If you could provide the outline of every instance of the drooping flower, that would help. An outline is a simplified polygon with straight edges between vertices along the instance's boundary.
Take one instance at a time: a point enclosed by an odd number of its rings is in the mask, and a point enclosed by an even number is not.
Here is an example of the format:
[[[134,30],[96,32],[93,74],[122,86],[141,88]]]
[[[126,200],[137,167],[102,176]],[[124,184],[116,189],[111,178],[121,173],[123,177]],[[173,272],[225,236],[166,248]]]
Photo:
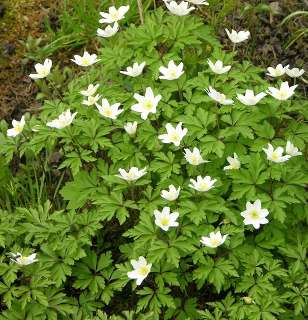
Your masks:
[[[175,64],[173,60],[170,60],[168,64],[167,68],[163,66],[160,67],[159,70],[162,75],[158,77],[161,79],[168,80],[173,80],[177,79],[184,73],[183,68],[184,66],[182,62],[178,65]]]
[[[223,244],[228,236],[228,234],[222,236],[220,232],[220,231],[216,232],[211,232],[208,237],[204,236],[201,238],[200,242],[204,245],[208,247],[215,248]]]
[[[52,65],[52,60],[48,59],[46,59],[43,64],[41,64],[39,63],[34,66],[37,73],[35,74],[30,74],[29,77],[33,79],[41,79],[47,77],[50,73]]]
[[[109,7],[108,13],[104,12],[100,12],[100,14],[102,17],[103,18],[98,21],[101,23],[111,24],[119,21],[125,18],[125,14],[127,13],[129,9],[129,5],[125,6],[122,6],[118,8],[118,9],[113,6]]]
[[[99,86],[99,84],[93,85],[94,84],[90,84],[87,89],[88,90],[84,90],[80,91],[81,95],[86,96],[93,96],[96,92]]]
[[[131,136],[134,136],[136,134],[137,126],[138,125],[136,121],[132,122],[127,122],[124,126],[125,131]]]
[[[285,74],[287,69],[288,69],[289,65],[288,65],[284,67],[283,68],[282,64],[278,64],[275,68],[271,67],[268,67],[267,70],[268,71],[267,74],[268,75],[272,77],[279,77]]]
[[[267,155],[267,159],[276,163],[279,163],[284,162],[290,159],[291,156],[289,155],[283,155],[284,150],[281,146],[275,149],[274,148],[269,142],[267,150],[266,148],[263,148],[263,150],[266,154]]]
[[[70,110],[71,109],[69,109],[60,114],[58,118],[51,121],[46,124],[47,126],[58,129],[62,129],[70,125],[74,119],[78,112],[76,112],[72,114]]]
[[[179,146],[183,138],[187,133],[188,132],[187,128],[182,128],[182,122],[179,122],[176,127],[174,127],[169,123],[166,124],[166,126],[167,134],[163,134],[158,136],[159,139],[164,143],[172,143],[176,146]]]
[[[253,106],[257,104],[262,99],[266,96],[266,93],[262,92],[258,94],[254,95],[254,94],[253,90],[246,89],[248,90],[245,91],[245,95],[239,94],[237,94],[237,99],[243,104],[249,106]]]
[[[90,66],[99,61],[101,60],[99,59],[97,59],[97,55],[95,54],[89,54],[86,50],[83,55],[84,56],[74,55],[74,59],[71,59],[74,63],[80,66],[81,66],[85,67]]]
[[[36,259],[36,253],[34,253],[29,256],[23,256],[21,253],[17,252],[16,254],[12,253],[11,252],[11,256],[14,258],[12,260],[18,264],[22,266],[25,266],[33,263],[38,261],[38,259]]]
[[[132,65],[134,66],[128,66],[126,70],[127,71],[120,71],[120,73],[121,73],[128,76],[132,77],[136,77],[142,74],[144,68],[146,64],[146,62],[141,62],[143,63],[139,64],[136,62]]]
[[[178,4],[174,1],[168,1],[164,0],[166,6],[171,13],[178,16],[184,16],[190,13],[190,11],[194,10],[196,8],[192,6],[190,7],[189,8],[189,3],[185,1],[183,1]]]
[[[227,72],[231,69],[231,66],[223,66],[223,62],[220,60],[218,60],[214,63],[213,64],[209,58],[208,60],[208,64],[212,71],[217,74],[223,74]]]
[[[284,101],[291,97],[294,93],[297,86],[298,85],[294,85],[290,87],[289,86],[288,82],[287,81],[282,83],[279,89],[273,87],[269,87],[267,93],[269,94],[278,100]]]
[[[232,30],[230,33],[228,29],[225,29],[226,32],[230,40],[234,43],[239,43],[244,41],[248,39],[250,35],[250,32],[248,31],[242,31],[236,32],[236,31],[232,29]]]
[[[169,190],[162,190],[161,193],[161,197],[169,201],[175,201],[179,196],[181,188],[179,186],[177,190],[176,187],[172,184],[170,185],[169,186]]]
[[[101,96],[98,94],[94,96],[87,96],[87,99],[83,100],[82,103],[84,105],[90,106],[96,104],[99,100]]]
[[[206,192],[213,188],[215,183],[217,180],[218,179],[213,179],[209,176],[205,176],[203,179],[201,176],[197,176],[197,178],[196,180],[192,179],[190,179],[191,184],[189,184],[189,187],[201,192]]]
[[[304,69],[294,68],[291,69],[287,68],[286,71],[287,75],[293,78],[296,78],[302,76],[305,72],[305,70]]]
[[[209,85],[209,89],[205,89],[206,92],[209,96],[210,97],[217,102],[223,105],[231,105],[235,102],[231,99],[227,99],[225,95],[224,94],[217,91],[213,88],[210,86]]]
[[[125,170],[121,168],[119,170],[120,175],[116,175],[119,177],[125,180],[130,182],[131,181],[135,181],[142,177],[143,176],[147,173],[146,168],[142,169],[139,170],[137,167],[131,167],[128,172]]]
[[[130,108],[134,111],[141,113],[141,117],[144,121],[145,120],[147,119],[149,114],[151,113],[155,114],[156,112],[156,108],[158,104],[161,99],[161,95],[154,96],[153,90],[149,87],[146,88],[145,96],[142,96],[137,93],[134,94],[134,98],[139,102]]]
[[[179,213],[177,212],[170,212],[170,208],[168,207],[164,207],[162,211],[154,210],[155,222],[155,224],[163,230],[166,231],[168,231],[170,227],[176,227],[180,224],[176,221],[179,215]]]
[[[209,3],[207,1],[203,0],[187,0],[187,2],[189,2],[195,5],[209,5]]]
[[[227,157],[227,161],[229,162],[229,165],[224,167],[223,169],[226,170],[235,170],[240,169],[241,164],[239,159],[236,153],[234,153],[234,157]]]
[[[112,25],[108,25],[105,29],[98,28],[97,31],[97,35],[100,37],[108,38],[111,37],[117,33],[119,29],[119,26],[117,22],[113,22],[115,23],[111,26]]]
[[[25,121],[24,116],[22,116],[20,121],[18,121],[14,119],[12,122],[12,124],[13,128],[8,129],[7,132],[7,136],[10,137],[15,137],[19,135],[22,132],[25,125]]]
[[[107,99],[102,99],[101,105],[100,106],[97,102],[96,105],[96,106],[100,114],[105,117],[113,120],[117,119],[118,115],[122,113],[125,110],[123,109],[119,109],[120,103],[116,103],[112,105],[111,106]]]
[[[241,211],[241,216],[244,217],[244,224],[247,225],[253,225],[254,229],[259,229],[261,224],[266,224],[269,222],[267,218],[265,218],[269,213],[270,212],[266,209],[262,209],[261,206],[261,202],[258,198],[254,203],[247,202],[246,205],[246,210],[242,212]]]
[[[143,280],[147,277],[150,272],[152,265],[151,263],[148,264],[146,260],[143,256],[140,256],[138,260],[132,260],[130,261],[132,265],[134,270],[127,273],[128,278],[132,279],[136,279],[136,284],[139,285],[143,282]]]
[[[292,157],[302,155],[302,151],[301,153],[298,148],[293,145],[290,141],[287,141],[286,148],[286,154]]]
[[[184,149],[184,156],[188,163],[192,164],[190,165],[195,165],[195,166],[203,163],[210,162],[203,159],[199,149],[195,147],[194,146],[193,151],[191,151],[188,149]]]

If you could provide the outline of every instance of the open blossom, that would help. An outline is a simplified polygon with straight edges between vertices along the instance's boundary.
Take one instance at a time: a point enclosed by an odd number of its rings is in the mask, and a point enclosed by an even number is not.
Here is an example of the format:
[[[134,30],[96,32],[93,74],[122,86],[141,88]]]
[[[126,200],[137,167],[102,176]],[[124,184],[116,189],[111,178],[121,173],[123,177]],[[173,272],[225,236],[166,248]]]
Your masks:
[[[50,127],[58,129],[62,129],[70,125],[74,119],[77,114],[77,112],[76,112],[72,114],[69,108],[68,110],[67,110],[61,114],[60,114],[58,118],[53,120],[53,121],[47,123],[46,125]]]
[[[187,128],[182,128],[182,122],[179,122],[175,128],[169,123],[166,124],[166,126],[167,134],[163,134],[158,137],[163,143],[172,143],[176,146],[179,146],[183,138],[187,133],[188,132]]]
[[[158,77],[161,79],[169,80],[173,80],[177,79],[184,73],[183,68],[183,64],[182,62],[177,66],[174,62],[173,60],[170,60],[168,64],[167,68],[163,66],[160,67],[159,70],[162,75]]]
[[[223,66],[223,62],[220,60],[218,60],[214,63],[213,64],[209,58],[208,60],[208,64],[212,71],[217,74],[223,74],[227,72],[231,69],[231,66]]]
[[[286,148],[286,154],[292,157],[302,155],[302,151],[301,153],[298,148],[293,145],[290,141],[287,141]]]
[[[134,66],[128,66],[126,70],[127,71],[120,71],[120,73],[121,73],[128,76],[135,77],[140,76],[138,75],[142,74],[144,68],[146,64],[146,62],[141,62],[143,63],[139,64],[136,62],[132,65]]]
[[[191,184],[189,184],[189,187],[201,192],[206,192],[213,188],[215,183],[217,180],[215,179],[211,180],[213,179],[209,176],[205,176],[203,179],[201,176],[197,176],[197,178],[196,180],[192,179],[190,179]]]
[[[156,112],[156,108],[158,104],[161,99],[161,95],[154,96],[153,90],[149,87],[146,88],[145,96],[141,96],[140,94],[136,93],[134,94],[134,98],[139,102],[130,108],[134,111],[141,113],[141,117],[144,121],[145,120],[147,119],[149,114],[151,113],[155,114]]]
[[[120,175],[116,175],[119,177],[127,181],[135,181],[137,180],[143,176],[147,173],[146,168],[142,169],[139,170],[137,167],[131,167],[128,172],[121,168],[119,170]]]
[[[286,100],[291,97],[294,93],[297,86],[298,85],[294,85],[290,87],[289,86],[288,82],[287,81],[282,83],[279,89],[272,87],[270,87],[269,86],[267,94],[268,93],[272,96],[278,100],[282,100],[280,101]]]
[[[166,6],[171,13],[178,16],[184,16],[188,14],[189,14],[189,12],[195,9],[193,6],[189,7],[189,3],[185,1],[183,1],[178,4],[174,1],[168,1],[164,0]]]
[[[287,69],[288,69],[289,65],[288,65],[285,67],[282,66],[282,64],[278,64],[275,68],[272,67],[268,67],[267,69],[268,73],[266,74],[272,77],[277,77],[281,76],[285,74]]]
[[[154,210],[155,222],[155,224],[163,230],[166,231],[168,231],[170,227],[176,227],[180,224],[176,221],[179,215],[179,213],[177,212],[170,212],[170,208],[168,207],[164,207],[162,211]]]
[[[241,216],[244,217],[244,224],[247,225],[253,225],[254,229],[259,229],[261,224],[266,224],[269,222],[267,218],[266,217],[269,213],[267,209],[262,209],[261,206],[261,202],[258,198],[254,203],[247,202],[246,205],[246,210],[242,212],[241,211]]]
[[[215,248],[223,244],[228,236],[228,234],[222,236],[220,232],[220,231],[216,232],[211,232],[208,237],[204,236],[201,238],[200,242],[204,245],[208,247]]]
[[[98,21],[101,23],[111,24],[125,18],[125,14],[127,13],[129,9],[129,5],[125,6],[122,6],[118,8],[118,9],[113,6],[109,7],[108,13],[104,12],[100,12],[100,14],[102,17],[103,18]]]
[[[119,26],[117,22],[116,22],[112,25],[113,26],[109,25],[104,29],[98,28],[97,31],[97,35],[101,37],[105,37],[106,38],[111,37],[117,33],[119,29]]]
[[[119,114],[120,114],[125,110],[123,109],[119,109],[120,103],[116,103],[112,105],[111,106],[107,99],[102,99],[101,105],[100,106],[97,102],[96,105],[96,106],[100,114],[105,117],[113,120],[117,118]]]
[[[246,89],[248,90],[245,91],[245,95],[239,94],[237,94],[237,99],[243,104],[249,106],[253,106],[257,104],[262,99],[266,96],[266,93],[262,92],[258,94],[254,95],[254,94],[253,90]]]
[[[230,40],[234,43],[239,43],[244,41],[248,39],[250,35],[250,32],[248,31],[242,31],[236,32],[236,31],[232,29],[232,30],[230,33],[228,29],[225,29],[226,32]]]
[[[82,101],[82,104],[85,105],[89,106],[93,105],[97,103],[101,96],[98,94],[94,96],[88,96],[87,99]]]
[[[12,253],[11,252],[11,256],[14,258],[12,260],[18,264],[22,266],[25,266],[33,263],[39,261],[36,258],[36,253],[34,253],[29,256],[23,256],[21,253],[17,252],[16,254]]]
[[[231,99],[227,99],[225,95],[224,94],[217,91],[213,88],[210,86],[209,85],[209,89],[205,89],[206,92],[209,96],[210,97],[217,102],[223,105],[231,105],[235,102]]]
[[[209,3],[207,1],[203,0],[187,0],[187,2],[189,2],[195,5],[209,5]]]
[[[80,91],[81,95],[86,96],[93,96],[96,92],[99,86],[99,84],[93,85],[94,84],[90,84],[87,89],[88,90],[84,90]]]
[[[143,282],[143,280],[147,277],[150,272],[152,265],[153,264],[147,263],[146,259],[142,256],[140,256],[138,260],[131,260],[131,264],[132,264],[134,270],[127,273],[127,276],[131,279],[136,279],[136,284],[139,285]]]
[[[74,59],[71,59],[74,63],[80,66],[81,66],[85,67],[90,66],[99,61],[101,60],[99,59],[97,59],[97,55],[95,54],[89,54],[86,50],[83,55],[84,56],[74,55]]]
[[[173,201],[177,199],[179,196],[181,188],[179,186],[177,190],[174,185],[169,185],[169,190],[162,190],[161,193],[161,197],[169,201]]]
[[[124,125],[124,129],[128,134],[132,136],[136,134],[137,126],[138,125],[136,121],[132,122],[128,122]]]
[[[263,150],[266,154],[267,155],[267,159],[276,163],[279,163],[284,162],[290,159],[291,156],[289,155],[283,155],[284,150],[281,146],[275,149],[274,148],[269,142],[267,150],[266,148],[263,148]]]
[[[203,159],[199,149],[195,147],[194,146],[193,151],[191,151],[188,149],[184,149],[184,156],[188,163],[192,164],[190,165],[195,165],[195,166],[200,164],[209,162]]]
[[[39,63],[34,66],[37,73],[35,74],[30,74],[29,77],[33,79],[41,79],[47,77],[50,73],[52,65],[52,61],[50,59],[46,59],[43,64],[41,64]]]
[[[20,121],[18,121],[14,119],[12,122],[12,124],[13,128],[8,129],[7,132],[7,136],[10,137],[15,137],[19,135],[22,132],[25,125],[25,120],[23,115]]]
[[[293,78],[296,78],[302,76],[305,72],[305,70],[304,69],[294,68],[291,69],[287,68],[286,71],[287,75]]]
[[[240,169],[241,164],[239,159],[236,153],[234,153],[234,157],[227,157],[227,162],[228,160],[229,165],[224,167],[224,170],[233,170]]]

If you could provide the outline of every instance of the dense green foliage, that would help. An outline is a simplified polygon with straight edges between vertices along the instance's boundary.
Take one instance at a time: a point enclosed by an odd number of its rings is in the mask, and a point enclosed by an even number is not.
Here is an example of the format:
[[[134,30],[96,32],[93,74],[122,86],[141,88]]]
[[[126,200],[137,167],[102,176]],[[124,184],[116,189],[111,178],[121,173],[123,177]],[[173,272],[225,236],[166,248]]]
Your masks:
[[[250,88],[257,92],[266,91],[270,83],[264,79],[264,71],[246,61],[237,62],[234,53],[224,53],[209,26],[193,15],[182,17],[172,16],[160,8],[146,14],[144,26],[131,24],[111,38],[102,39],[98,55],[99,61],[72,80],[63,96],[44,102],[39,115],[26,114],[26,125],[21,135],[14,138],[6,136],[8,124],[1,122],[0,145],[0,204],[2,208],[0,216],[0,271],[1,319],[89,319],[163,319],[192,320],[196,319],[273,320],[305,320],[308,316],[307,259],[306,255],[308,210],[306,202],[307,166],[305,161],[305,144],[308,139],[307,102],[296,96],[281,102],[268,95],[256,107],[245,106],[235,99],[234,106],[219,106],[203,91],[210,86],[232,98]],[[81,104],[83,98],[79,93],[91,83],[100,83],[98,93],[113,103],[120,102],[125,110],[115,121],[102,117],[94,106],[87,107]],[[157,113],[144,120],[129,108],[135,103],[134,93],[144,94],[146,87],[161,95]],[[244,224],[240,213],[245,210],[246,202],[260,199],[269,212],[269,223],[257,230]],[[288,139],[304,153],[283,163],[269,163],[263,150],[269,142],[276,146],[285,146]],[[180,213],[178,227],[165,232],[154,224],[153,211],[165,206]],[[180,123],[189,130],[179,147],[161,142],[157,136],[164,133],[166,123]],[[126,274],[133,269],[129,261],[143,255],[153,266],[148,276],[139,287]],[[184,63],[184,75],[173,81],[158,80],[159,67],[171,60]],[[61,130],[49,128],[45,124],[69,108],[78,113],[72,124]],[[214,188],[203,194],[188,187],[189,179],[209,175],[218,180]],[[130,184],[116,176],[119,168],[134,167],[147,168],[147,175]],[[223,246],[213,249],[200,245],[200,238],[215,230],[229,235]],[[208,162],[194,167],[186,162],[183,155],[184,148],[198,147]],[[39,261],[27,266],[20,266],[10,259],[10,252],[21,252],[26,255],[35,251]],[[145,72],[137,78],[126,77],[118,72],[135,62],[147,61]],[[216,75],[208,68],[207,58],[220,59],[233,67],[228,74]],[[180,197],[174,202],[167,202],[159,193],[171,184],[182,187]],[[224,171],[227,156],[238,154],[242,165],[239,170]],[[127,121],[138,121],[137,135],[131,138],[122,127]],[[40,86],[46,85],[45,80],[38,80]],[[274,80],[273,86],[278,86],[280,80]],[[57,83],[56,70],[52,80]]]

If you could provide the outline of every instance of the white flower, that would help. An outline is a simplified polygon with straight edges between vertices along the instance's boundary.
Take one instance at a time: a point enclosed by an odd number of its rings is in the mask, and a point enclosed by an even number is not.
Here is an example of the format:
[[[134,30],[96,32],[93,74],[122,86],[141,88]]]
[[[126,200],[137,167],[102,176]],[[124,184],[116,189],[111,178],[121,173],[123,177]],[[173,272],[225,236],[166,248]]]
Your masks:
[[[178,66],[176,65],[175,64],[173,60],[170,60],[167,68],[163,66],[160,67],[159,70],[162,75],[158,77],[161,79],[169,80],[173,80],[177,79],[184,73],[183,68],[183,63],[181,62]]]
[[[221,60],[217,60],[214,65],[209,58],[208,60],[208,64],[212,71],[217,74],[223,74],[227,72],[231,69],[231,66],[223,66],[223,62]]]
[[[120,175],[116,175],[119,177],[127,181],[135,181],[142,177],[143,176],[147,173],[146,168],[142,169],[139,170],[137,167],[131,167],[128,172],[121,168],[119,170]]]
[[[206,92],[209,96],[210,97],[217,102],[223,105],[231,105],[235,102],[231,99],[227,99],[225,95],[217,91],[213,88],[210,86],[209,85],[209,89],[205,89]]]
[[[87,99],[82,101],[82,104],[85,105],[89,106],[93,105],[97,103],[101,96],[98,94],[95,96],[88,96]]]
[[[102,17],[103,18],[99,20],[100,23],[104,23],[109,24],[116,22],[125,18],[125,15],[129,9],[129,5],[125,6],[122,6],[117,9],[113,6],[109,7],[109,12],[107,13],[103,12],[99,12]]]
[[[161,95],[154,96],[154,94],[151,88],[147,87],[146,89],[145,96],[142,96],[137,93],[134,94],[134,98],[139,102],[130,108],[134,111],[141,113],[141,117],[144,121],[145,120],[147,119],[149,114],[151,113],[155,114],[156,112],[156,108],[158,104],[161,99]]]
[[[140,256],[138,260],[132,260],[130,261],[132,265],[134,270],[130,272],[127,273],[127,276],[131,279],[136,279],[136,284],[139,285],[143,282],[143,280],[147,277],[150,272],[152,265],[153,264],[148,264],[146,260],[143,256]]]
[[[294,68],[291,69],[287,68],[286,71],[287,75],[293,78],[296,78],[302,76],[305,72],[305,70],[304,69]]]
[[[258,94],[254,95],[254,94],[253,90],[246,89],[248,90],[245,91],[245,95],[239,94],[237,94],[237,99],[243,104],[249,106],[253,106],[257,104],[262,99],[266,96],[266,93],[262,92]]]
[[[47,123],[46,125],[53,128],[62,129],[70,125],[74,119],[77,114],[77,112],[76,112],[72,114],[71,113],[70,109],[67,110],[61,114],[60,114],[58,118],[53,120],[53,121]]]
[[[84,90],[80,91],[81,95],[86,96],[93,96],[96,92],[99,86],[99,84],[93,85],[94,84],[90,84],[87,89],[88,90]]]
[[[161,197],[169,201],[173,201],[177,199],[179,196],[181,188],[179,186],[177,190],[174,185],[169,185],[169,190],[162,190],[161,193]]]
[[[200,150],[194,146],[193,151],[191,151],[188,149],[184,149],[184,156],[188,163],[192,164],[190,165],[195,165],[195,166],[203,163],[210,162],[205,160],[204,160],[201,155]]]
[[[126,71],[120,71],[120,73],[121,73],[128,76],[135,77],[140,76],[138,75],[142,74],[144,68],[146,64],[146,62],[142,62],[140,65],[136,62],[131,66],[127,67]]]
[[[106,38],[111,37],[117,33],[119,29],[119,26],[117,22],[116,22],[112,25],[114,26],[109,25],[104,29],[98,28],[97,30],[97,34],[99,37],[103,37]]]
[[[266,93],[268,93],[275,98],[282,101],[285,100],[286,100],[291,97],[294,93],[295,89],[296,89],[297,85],[294,85],[290,87],[289,86],[288,82],[287,81],[282,83],[279,89],[273,87],[269,87],[268,90],[270,90]]]
[[[189,2],[195,5],[209,5],[209,3],[207,1],[203,0],[187,0],[187,2]]]
[[[95,54],[89,54],[86,50],[83,55],[84,56],[74,55],[74,59],[71,59],[74,63],[80,66],[81,66],[85,67],[90,66],[99,61],[101,60],[99,59],[97,59],[97,55]]]
[[[220,231],[216,232],[211,232],[208,237],[203,236],[200,241],[202,244],[208,247],[215,248],[223,244],[228,236],[228,234],[227,234],[223,236],[221,235]]]
[[[25,120],[23,115],[20,121],[18,121],[14,119],[12,122],[12,124],[13,128],[8,129],[7,132],[7,136],[11,137],[15,137],[21,133],[22,132],[25,125]]]
[[[136,134],[137,126],[138,125],[136,121],[132,122],[127,122],[124,126],[125,131],[130,135],[132,136]]]
[[[230,40],[234,43],[239,43],[244,41],[248,39],[250,35],[250,32],[248,31],[242,31],[236,32],[236,31],[232,29],[231,34],[228,29],[225,29],[226,32]]]
[[[287,141],[286,148],[286,154],[292,157],[302,155],[302,151],[301,153],[298,148],[293,145],[290,141]]]
[[[258,198],[254,203],[247,202],[246,205],[246,210],[242,212],[241,211],[241,216],[244,217],[244,224],[247,225],[253,225],[254,229],[259,229],[259,228],[261,224],[267,224],[269,221],[265,218],[269,213],[267,209],[262,209],[261,206],[261,202]]]
[[[266,74],[272,77],[277,77],[281,76],[285,74],[287,69],[288,69],[289,65],[288,65],[285,67],[282,66],[282,64],[278,64],[275,68],[272,67],[268,67],[267,69],[268,73]]]
[[[102,102],[100,106],[97,102],[96,105],[96,106],[98,110],[101,115],[107,118],[114,119],[112,120],[117,119],[118,115],[122,113],[125,110],[123,109],[119,109],[120,103],[116,103],[112,105],[110,105],[107,99],[102,99]]]
[[[13,258],[12,260],[18,264],[22,266],[25,266],[33,263],[39,261],[36,258],[36,253],[34,253],[29,256],[22,256],[22,254],[18,252],[16,254],[12,253],[11,254]]]
[[[30,74],[29,77],[31,77],[33,79],[39,79],[47,77],[49,74],[52,66],[52,62],[50,59],[46,59],[43,64],[41,64],[39,63],[34,66],[37,73],[35,74]]]
[[[233,170],[240,169],[241,164],[239,159],[236,153],[234,153],[234,157],[233,158],[229,156],[228,158],[227,156],[227,160],[229,163],[229,165],[224,167],[223,171],[224,170]]]
[[[178,4],[174,1],[169,2],[165,0],[165,2],[164,0],[166,6],[171,13],[178,16],[183,16],[189,14],[189,12],[195,9],[192,5],[192,7],[189,7],[189,3],[185,1],[183,1]]]
[[[189,187],[201,192],[206,192],[213,188],[215,183],[217,180],[215,179],[211,180],[213,179],[209,176],[205,176],[203,179],[201,176],[197,176],[197,180],[190,179],[191,184],[189,184]]]
[[[282,155],[284,151],[285,150],[281,147],[279,147],[274,150],[273,146],[272,146],[269,142],[267,150],[266,148],[263,148],[263,150],[266,154],[267,155],[267,159],[276,163],[279,163],[284,162],[290,159],[291,156],[289,155]]]
[[[176,146],[179,146],[181,141],[185,135],[186,135],[188,130],[185,128],[182,129],[182,122],[179,122],[175,128],[169,123],[166,124],[166,126],[167,134],[163,134],[158,136],[159,139],[162,140],[163,143],[172,143]]]
[[[162,211],[154,210],[155,222],[155,224],[163,230],[166,231],[168,231],[170,227],[176,227],[180,224],[176,221],[179,215],[179,213],[177,212],[170,212],[170,208],[168,207],[164,207]]]

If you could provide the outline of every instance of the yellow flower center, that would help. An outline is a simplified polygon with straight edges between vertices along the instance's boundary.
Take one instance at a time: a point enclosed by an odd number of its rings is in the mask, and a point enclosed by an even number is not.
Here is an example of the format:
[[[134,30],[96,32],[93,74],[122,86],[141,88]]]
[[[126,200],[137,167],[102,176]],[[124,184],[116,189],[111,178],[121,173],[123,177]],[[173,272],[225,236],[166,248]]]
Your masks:
[[[144,104],[144,107],[149,110],[152,109],[153,105],[152,101],[148,100],[146,100]]]
[[[250,213],[250,217],[253,219],[257,219],[255,220],[259,219],[259,214],[257,210],[252,210]]]
[[[279,96],[282,98],[287,98],[288,94],[284,89],[283,91],[281,91],[279,92]]]
[[[201,183],[199,188],[204,191],[207,191],[209,189],[209,185],[207,183],[203,182]]]
[[[279,156],[276,151],[274,153],[273,151],[272,158],[272,159],[276,161],[279,160]]]
[[[106,108],[105,111],[105,115],[109,117],[112,116],[112,111],[108,108]]]
[[[220,240],[213,238],[215,239],[210,239],[211,244],[214,246],[218,246],[220,242],[218,241]]]
[[[196,155],[191,155],[190,160],[193,165],[197,165],[198,163],[198,159]]]
[[[162,226],[168,226],[170,223],[170,219],[167,217],[163,217],[160,222]]]
[[[117,21],[119,19],[119,15],[118,12],[114,12],[111,14],[111,18],[115,21]]]
[[[146,276],[148,273],[148,267],[147,266],[143,266],[138,269],[138,274],[142,276]]]
[[[90,62],[88,58],[82,58],[82,64],[86,66],[90,64]]]
[[[180,139],[179,134],[176,132],[175,132],[171,134],[170,137],[170,141],[175,142],[179,141]]]
[[[177,73],[176,70],[171,70],[169,74],[171,78],[172,77],[174,78],[177,77]]]

